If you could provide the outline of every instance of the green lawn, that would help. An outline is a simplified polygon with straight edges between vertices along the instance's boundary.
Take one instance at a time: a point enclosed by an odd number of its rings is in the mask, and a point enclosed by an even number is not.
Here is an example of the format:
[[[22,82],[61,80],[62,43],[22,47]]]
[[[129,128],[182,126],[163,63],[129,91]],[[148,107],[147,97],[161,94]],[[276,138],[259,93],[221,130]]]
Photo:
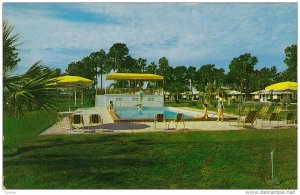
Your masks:
[[[7,189],[171,189],[279,189],[297,189],[297,129],[279,130],[256,130],[234,131],[158,133],[116,134],[77,135],[55,136],[38,136],[39,133],[57,121],[55,112],[41,114],[41,111],[25,112],[24,118],[11,120],[5,117],[3,121],[4,145],[3,163],[4,185]],[[271,183],[271,170],[270,153],[275,147],[275,176],[278,182],[274,187]]]
[[[56,112],[53,112],[55,111],[49,113],[45,111],[25,111],[23,117],[20,117],[11,119],[5,116],[4,115],[3,122],[3,131],[4,139],[3,146],[4,144],[4,149],[10,149],[19,145],[26,141],[28,141],[33,138],[44,130],[49,127],[56,122],[57,116]]]
[[[34,136],[15,146],[14,151],[4,149],[3,168],[5,178],[4,185],[7,189],[171,189],[268,189],[272,188],[297,189],[297,131],[293,129],[286,130],[256,130],[234,131],[196,132],[161,133],[113,134],[50,136]],[[270,152],[275,148],[275,174],[278,184],[274,186],[270,183],[271,173]]]

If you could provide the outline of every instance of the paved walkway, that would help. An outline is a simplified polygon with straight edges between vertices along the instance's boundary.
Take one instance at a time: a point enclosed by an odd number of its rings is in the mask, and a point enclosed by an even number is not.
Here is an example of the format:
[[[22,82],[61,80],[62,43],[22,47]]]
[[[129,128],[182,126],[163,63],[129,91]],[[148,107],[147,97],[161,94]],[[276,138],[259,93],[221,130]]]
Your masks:
[[[89,114],[99,114],[103,117],[104,126],[103,124],[104,131],[96,130],[96,133],[127,133],[150,132],[155,132],[162,131],[166,132],[187,131],[217,131],[234,130],[257,129],[270,129],[277,128],[277,121],[272,122],[271,126],[261,127],[262,121],[258,120],[256,125],[250,126],[245,126],[247,127],[238,126],[236,122],[232,122],[224,121],[226,122],[206,121],[197,121],[185,122],[185,128],[182,123],[178,123],[177,131],[175,128],[175,122],[170,122],[169,129],[165,130],[165,124],[159,122],[156,130],[153,122],[133,123],[114,123],[108,111],[105,107],[96,107],[92,108],[84,108],[75,110],[83,115],[85,124],[85,128],[87,128],[89,119]],[[58,122],[40,134],[43,135],[49,135],[70,134],[70,130],[66,127],[68,127],[66,117],[64,119]],[[197,111],[196,109],[192,109],[195,114],[202,114],[201,111]],[[210,112],[209,115],[210,117],[216,113]],[[187,110],[191,111],[191,108],[181,108]],[[280,125],[280,128],[286,128],[288,127]],[[265,125],[268,125],[268,122],[264,122]],[[169,124],[167,121],[167,126]],[[82,133],[81,131],[77,133]],[[226,112],[225,115],[230,116],[226,114]],[[282,122],[279,123],[282,124]]]

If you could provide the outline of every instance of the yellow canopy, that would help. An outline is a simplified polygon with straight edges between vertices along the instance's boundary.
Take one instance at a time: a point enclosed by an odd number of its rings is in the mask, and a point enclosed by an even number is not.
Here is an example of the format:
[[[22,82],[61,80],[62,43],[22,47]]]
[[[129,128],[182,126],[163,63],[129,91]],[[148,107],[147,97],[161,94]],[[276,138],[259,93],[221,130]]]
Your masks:
[[[280,90],[278,91],[285,90],[297,90],[297,82],[291,82],[288,81],[284,82],[276,83],[266,87],[265,90],[269,91],[272,90]]]
[[[57,85],[63,88],[82,88],[89,87],[91,86],[93,82],[92,80],[77,76],[63,76],[55,78]]]
[[[163,76],[152,74],[134,73],[111,73],[113,74],[109,74],[106,76],[106,80],[163,80]]]

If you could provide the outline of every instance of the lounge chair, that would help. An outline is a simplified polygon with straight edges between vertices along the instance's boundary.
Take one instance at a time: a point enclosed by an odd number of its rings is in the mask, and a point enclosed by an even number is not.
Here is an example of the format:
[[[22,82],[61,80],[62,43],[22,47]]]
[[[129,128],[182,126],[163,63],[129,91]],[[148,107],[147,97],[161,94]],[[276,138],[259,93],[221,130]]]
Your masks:
[[[296,122],[295,118],[296,114],[293,112],[288,112],[285,117],[284,117],[282,121],[284,122],[285,126],[289,126],[287,125],[292,124],[296,126]]]
[[[265,120],[269,121],[269,125],[266,126],[271,126],[272,121],[277,121],[277,127],[279,126],[280,118],[279,119],[280,113],[282,108],[278,106],[274,108],[273,112],[268,115],[265,119]],[[263,119],[261,126],[263,127],[264,120]]]
[[[263,119],[263,120],[267,118],[268,114],[267,116],[270,106],[265,106],[263,107],[262,107],[260,111],[259,111],[257,115],[257,119]],[[257,121],[256,119],[256,123],[257,125]]]
[[[174,121],[175,123],[175,129],[177,130],[178,123],[181,122],[183,125],[185,129],[184,117],[183,113],[178,113],[175,117],[174,119],[169,122],[169,124],[170,125],[171,122]],[[169,128],[169,127],[168,125],[168,130]]]
[[[242,126],[246,126],[247,123],[251,124],[252,126],[256,120],[257,115],[258,111],[254,110],[248,110],[250,111],[246,112],[245,116],[237,119],[235,122],[237,122],[237,123],[239,126],[241,122],[244,125]],[[230,125],[232,125],[230,121],[229,124]]]
[[[271,106],[266,106],[262,107],[262,108],[259,112],[257,116],[257,118],[261,119],[265,119],[267,116],[268,111],[270,107]]]
[[[71,132],[84,132],[84,123],[83,116],[80,114],[75,114],[71,115],[71,123],[70,128],[71,126]],[[82,126],[82,129],[80,129],[80,126]]]
[[[238,118],[240,118],[246,115],[248,111],[249,112],[251,109],[252,108],[246,107],[240,106],[242,107],[238,107]]]
[[[99,126],[99,130],[101,128],[103,131],[103,119],[102,119],[100,114],[90,114],[89,117],[89,131],[95,132],[95,128],[93,131],[93,127],[95,124]]]
[[[165,130],[166,128],[166,120],[164,116],[164,114],[156,114],[154,120],[154,128],[157,129],[157,123],[164,123],[165,125]]]

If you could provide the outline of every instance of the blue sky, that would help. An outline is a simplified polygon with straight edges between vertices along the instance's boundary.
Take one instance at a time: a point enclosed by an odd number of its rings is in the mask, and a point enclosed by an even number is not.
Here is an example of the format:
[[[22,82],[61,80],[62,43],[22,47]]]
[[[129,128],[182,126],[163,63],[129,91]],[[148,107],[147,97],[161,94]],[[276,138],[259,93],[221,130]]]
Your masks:
[[[17,72],[23,72],[35,62],[41,59],[44,65],[53,68],[59,68],[64,72],[69,63],[79,60],[93,52],[103,49],[107,52],[114,43],[121,42],[127,44],[130,55],[136,59],[140,57],[147,59],[147,63],[153,62],[158,63],[159,58],[166,57],[172,66],[182,65],[199,67],[205,64],[214,64],[219,68],[224,68],[227,72],[229,64],[233,58],[245,53],[250,53],[258,58],[258,63],[255,68],[276,66],[279,71],[285,70],[286,66],[283,61],[285,57],[284,50],[288,45],[297,44],[297,3],[292,3],[3,3],[3,18],[15,27],[14,32],[19,33],[21,45],[19,55],[21,59]]]

